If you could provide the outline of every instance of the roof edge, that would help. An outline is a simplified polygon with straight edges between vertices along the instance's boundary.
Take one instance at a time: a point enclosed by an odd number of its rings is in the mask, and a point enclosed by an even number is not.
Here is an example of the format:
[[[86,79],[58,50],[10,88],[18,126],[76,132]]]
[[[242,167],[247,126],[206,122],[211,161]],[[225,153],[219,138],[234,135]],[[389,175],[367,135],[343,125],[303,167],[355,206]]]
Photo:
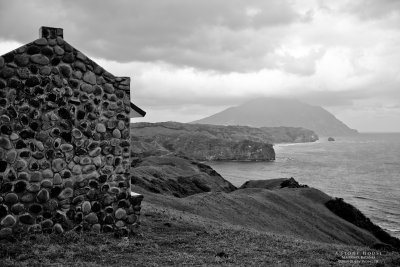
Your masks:
[[[130,101],[130,105],[131,109],[132,109],[138,113],[143,117],[146,115],[146,112],[131,102]]]

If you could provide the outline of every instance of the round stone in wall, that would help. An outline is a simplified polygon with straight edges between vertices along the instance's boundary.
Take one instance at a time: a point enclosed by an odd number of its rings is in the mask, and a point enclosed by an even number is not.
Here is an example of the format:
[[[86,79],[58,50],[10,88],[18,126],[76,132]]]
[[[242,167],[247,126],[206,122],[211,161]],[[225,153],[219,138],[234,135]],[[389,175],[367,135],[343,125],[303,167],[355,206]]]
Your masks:
[[[19,217],[19,221],[24,224],[31,225],[33,225],[35,222],[34,216],[33,218],[32,215],[28,213],[26,213],[24,214]]]
[[[114,138],[121,138],[121,133],[119,129],[114,129],[112,133]]]
[[[73,189],[71,188],[66,188],[59,194],[58,198],[61,200],[63,200],[69,198],[73,196]]]
[[[35,54],[31,56],[30,59],[32,62],[40,65],[45,65],[49,64],[49,59],[45,56],[41,54]]]
[[[1,220],[0,225],[3,227],[11,227],[15,225],[16,221],[16,219],[11,215],[7,215],[6,217]]]
[[[127,218],[126,217],[126,211],[124,209],[120,208],[115,212],[115,218],[119,220]]]
[[[82,204],[82,212],[85,214],[89,214],[91,211],[91,205],[89,201],[84,201]]]
[[[5,197],[4,199],[6,203],[11,205],[17,203],[18,201],[18,195],[17,195],[14,193],[8,193]]]
[[[93,212],[89,213],[86,217],[85,215],[85,221],[86,221],[91,224],[96,224],[98,223],[98,219],[97,215]]]
[[[11,208],[11,212],[16,215],[20,214],[25,211],[25,207],[24,204],[20,203],[18,203],[14,204]]]
[[[57,173],[54,175],[53,182],[54,185],[58,185],[62,184],[62,178],[60,174],[58,173]]]
[[[46,38],[40,38],[34,41],[35,44],[40,46],[44,46],[48,44],[48,42]]]
[[[70,66],[68,65],[60,65],[59,68],[60,72],[64,77],[69,78],[72,74],[72,70]]]
[[[64,169],[66,168],[67,164],[63,159],[59,158],[52,160],[52,170],[55,172],[59,172]]]
[[[12,144],[8,138],[1,136],[0,139],[0,147],[4,149],[8,149],[6,150],[12,149],[13,145],[12,147]]]
[[[106,132],[106,128],[104,124],[102,123],[98,123],[96,126],[96,131],[100,133],[104,133]]]
[[[62,234],[64,231],[63,226],[62,228],[61,224],[58,223],[54,225],[54,232],[58,234]]]
[[[37,200],[42,203],[44,203],[48,201],[50,197],[49,193],[46,189],[42,189],[38,192],[37,196]]]
[[[100,233],[101,229],[101,225],[97,223],[97,224],[92,225],[92,226],[91,230],[96,233]]]
[[[97,84],[96,83],[96,77],[94,73],[90,71],[88,71],[84,74],[83,79],[84,81],[93,85]]]
[[[14,61],[18,66],[23,67],[27,66],[29,62],[29,56],[25,54],[21,54],[23,55],[16,55],[14,59]]]

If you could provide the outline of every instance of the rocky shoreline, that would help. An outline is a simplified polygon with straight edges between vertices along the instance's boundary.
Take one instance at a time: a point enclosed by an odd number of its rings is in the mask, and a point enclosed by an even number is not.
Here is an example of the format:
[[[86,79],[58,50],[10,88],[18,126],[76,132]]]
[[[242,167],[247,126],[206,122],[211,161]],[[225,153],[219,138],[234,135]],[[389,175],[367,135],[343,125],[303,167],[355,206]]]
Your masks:
[[[134,191],[138,191],[146,196],[145,200],[168,209],[176,209],[214,220],[218,223],[228,223],[262,231],[273,232],[322,242],[360,245],[372,248],[396,251],[400,249],[399,240],[391,236],[379,227],[371,223],[359,210],[345,202],[338,203],[337,199],[327,195],[319,190],[298,183],[293,177],[268,180],[249,180],[237,189],[214,170],[205,164],[189,158],[177,155],[163,155],[146,157],[133,164],[131,180]],[[232,213],[236,214],[232,218]]]
[[[151,194],[150,201],[155,200],[159,204],[167,208],[178,206],[194,214],[241,225],[252,228],[292,235],[324,242],[334,242],[395,250],[400,249],[399,240],[391,236],[375,225],[358,210],[354,207],[313,188],[298,183],[293,177],[268,180],[248,181],[238,188],[227,181],[213,169],[200,161],[215,160],[242,161],[270,160],[276,156],[272,146],[267,140],[266,133],[257,128],[201,125],[191,125],[169,122],[167,123],[139,123],[131,125],[133,148],[130,154],[134,159],[131,164],[132,170],[131,182],[135,191],[142,190],[147,198]],[[247,151],[254,142],[270,146],[270,159]],[[222,215],[229,210],[245,214],[252,210],[256,215],[232,218],[230,213]],[[192,209],[199,205],[200,197],[203,205],[208,206],[207,210]],[[235,151],[228,144],[244,144],[241,149]],[[229,153],[216,153],[217,149],[227,149]],[[268,224],[271,220],[280,225],[286,225],[286,229],[273,224]],[[315,217],[310,222],[309,217],[303,217],[311,211],[310,216]],[[308,207],[305,211],[299,204]],[[270,215],[263,217],[264,212]],[[216,150],[210,144],[215,144]],[[225,155],[219,157],[210,155]],[[353,219],[355,213],[357,218]]]

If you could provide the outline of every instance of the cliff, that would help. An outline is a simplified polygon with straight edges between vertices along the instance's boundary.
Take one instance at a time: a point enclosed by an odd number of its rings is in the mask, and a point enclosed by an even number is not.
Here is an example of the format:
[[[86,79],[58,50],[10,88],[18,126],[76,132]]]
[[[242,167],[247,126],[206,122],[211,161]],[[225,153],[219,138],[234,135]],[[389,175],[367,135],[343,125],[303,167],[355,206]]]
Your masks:
[[[379,245],[378,247],[389,249],[395,248],[400,251],[400,240],[396,238],[391,236],[376,224],[372,223],[370,219],[366,217],[363,213],[353,206],[347,203],[341,198],[336,198],[328,201],[324,204],[327,208],[338,216],[362,229],[364,229],[371,233],[378,239],[386,245],[386,246]]]
[[[271,144],[278,142],[306,142],[318,140],[318,136],[313,132],[309,130],[301,128],[281,127],[273,128],[269,127],[259,128],[254,128],[243,126],[223,126],[192,124],[188,124],[173,122],[162,122],[160,123],[135,123],[131,125],[132,156],[137,157],[141,157],[149,155],[164,155],[169,153],[167,152],[182,154],[197,160],[205,161],[214,160],[266,161],[275,159],[275,153]]]
[[[138,160],[132,164],[131,177],[131,183],[134,187],[139,186],[151,192],[159,194],[170,195],[176,197],[184,197],[195,194],[213,191],[230,192],[236,190],[236,187],[226,180],[214,170],[210,167],[204,164],[182,157],[168,155],[164,156],[152,156],[143,158]]]
[[[309,186],[300,184],[292,177],[290,178],[280,178],[264,180],[250,180],[245,182],[239,189],[254,188],[260,188],[272,190],[276,189],[285,188],[306,188]]]
[[[136,157],[142,157],[152,153],[159,154],[165,154],[165,150],[175,154],[181,154],[200,161],[236,160],[241,161],[267,161],[275,159],[275,153],[272,145],[268,143],[245,139],[245,137],[237,136],[225,137],[223,132],[215,134],[202,128],[201,129],[179,123],[158,123],[154,124],[146,123],[131,124],[132,133],[131,138],[133,147],[131,156]],[[229,132],[232,136],[234,132]]]
[[[259,99],[251,101],[239,106],[232,107],[210,116],[193,122],[194,123],[221,125],[240,125],[256,127],[275,127],[280,126],[301,127],[312,130],[320,136],[356,135],[357,131],[350,128],[322,107],[309,105],[296,100],[284,99],[272,99]]]
[[[170,213],[182,212],[185,216],[192,215],[199,221],[210,220],[214,226],[221,225],[225,226],[232,225],[240,228],[282,235],[303,240],[315,241],[333,244],[342,244],[373,247],[382,242],[371,233],[343,219],[328,209],[325,204],[333,198],[318,190],[306,187],[296,188],[279,187],[274,189],[256,188],[242,188],[229,193],[221,191],[213,191],[194,194],[184,198],[176,198],[167,193],[163,195],[142,191],[146,196],[146,205],[155,205]],[[135,191],[141,192],[138,186]]]
[[[232,225],[249,229],[288,236],[318,242],[364,246],[380,249],[391,250],[396,250],[400,248],[400,241],[384,232],[381,228],[373,224],[357,209],[341,200],[335,199],[319,190],[300,184],[293,178],[281,178],[269,180],[256,180],[248,181],[236,190],[231,186],[220,190],[215,187],[215,176],[204,176],[201,187],[210,188],[210,190],[197,190],[198,193],[188,194],[183,198],[176,198],[175,194],[181,194],[180,189],[172,186],[168,178],[161,178],[156,175],[151,183],[155,184],[154,180],[158,180],[158,188],[169,188],[162,192],[150,193],[148,189],[142,192],[146,194],[146,202],[159,207],[171,213],[182,212],[186,216],[190,215],[195,216],[197,220],[211,220],[213,225]],[[136,183],[135,190],[141,192],[142,185]],[[221,184],[224,179],[221,176],[217,182]],[[208,167],[208,172],[214,172]]]

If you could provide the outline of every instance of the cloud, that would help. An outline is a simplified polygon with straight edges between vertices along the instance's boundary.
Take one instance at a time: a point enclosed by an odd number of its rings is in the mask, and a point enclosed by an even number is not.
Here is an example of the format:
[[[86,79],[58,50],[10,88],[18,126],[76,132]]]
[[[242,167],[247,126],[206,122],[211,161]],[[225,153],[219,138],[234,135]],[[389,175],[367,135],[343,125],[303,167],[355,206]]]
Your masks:
[[[255,1],[233,0],[228,2],[221,0],[205,0],[201,1],[169,0],[158,1],[152,0],[140,1],[122,0],[108,1],[88,0],[84,1],[56,0],[49,2],[44,0],[26,1],[19,0],[11,1],[0,0],[0,35],[4,38],[24,42],[42,25],[65,27],[65,38],[72,43],[80,43],[80,49],[91,52],[94,56],[121,62],[129,62],[133,61],[150,62],[161,61],[179,66],[190,66],[202,69],[212,69],[218,71],[250,71],[270,66],[264,59],[277,47],[279,36],[273,36],[274,29],[297,22],[310,20],[309,14],[301,14],[296,12],[288,0]],[[259,37],[265,35],[264,39]]]
[[[281,69],[288,73],[299,75],[309,76],[314,74],[316,70],[316,63],[325,53],[325,49],[312,49],[307,55],[298,57],[293,56],[285,52],[278,62],[278,65],[280,65]]]
[[[90,0],[51,0],[14,1],[0,0],[0,54],[37,38],[37,30],[41,25],[63,27],[65,39],[115,75],[132,77],[132,98],[135,103],[147,111],[149,120],[175,120],[190,121],[209,115],[229,106],[236,105],[257,97],[284,97],[297,98],[315,105],[322,105],[368,129],[371,120],[365,119],[374,111],[383,116],[400,104],[400,49],[400,2],[396,0],[340,0],[336,1],[320,0],[301,1],[283,0],[255,1],[233,0],[229,1],[219,0],[190,1],[186,0],[118,0],[112,1]]]
[[[395,17],[400,15],[400,2],[396,0],[381,0],[377,1],[373,0],[359,0],[355,1],[352,1],[342,8],[342,9],[355,14],[361,19],[366,20],[385,19],[389,17]]]

